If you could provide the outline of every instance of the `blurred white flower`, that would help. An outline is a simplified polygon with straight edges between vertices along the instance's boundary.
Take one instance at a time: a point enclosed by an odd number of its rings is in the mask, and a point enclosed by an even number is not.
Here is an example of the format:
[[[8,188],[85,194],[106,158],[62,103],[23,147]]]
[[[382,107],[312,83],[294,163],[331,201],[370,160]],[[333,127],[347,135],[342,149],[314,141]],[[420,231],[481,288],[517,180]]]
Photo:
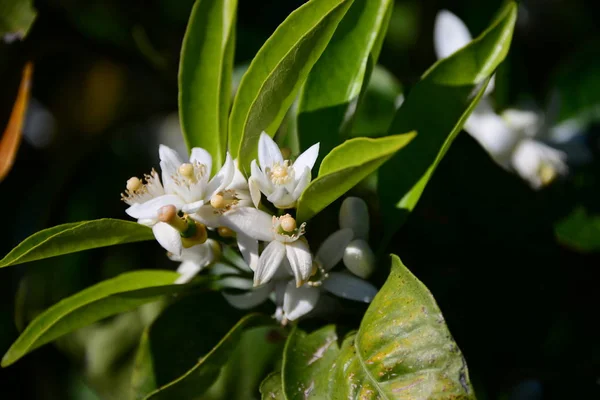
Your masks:
[[[189,248],[184,248],[179,256],[177,255],[169,253],[168,255],[171,260],[182,262],[177,269],[177,271],[181,276],[174,282],[177,284],[187,283],[203,269],[212,263],[215,259],[215,248],[220,245],[212,239],[208,239],[205,243],[195,245]]]
[[[297,200],[311,180],[311,170],[318,156],[319,144],[313,145],[298,157],[293,164],[288,160],[284,160],[279,147],[264,131],[260,136],[258,150],[258,165],[255,159],[251,164],[251,176],[249,180],[250,191],[254,205],[258,207],[262,193],[267,196],[267,200],[277,207],[283,209],[295,207]]]
[[[509,109],[498,115],[492,107],[488,97],[494,88],[494,76],[490,82],[480,102],[464,125],[464,129],[482,146],[499,165],[508,170],[513,170],[533,188],[538,189],[552,182],[557,176],[566,174],[568,170],[566,163],[567,154],[546,144],[541,141],[548,129],[544,114],[539,112]],[[437,58],[444,58],[449,56],[467,45],[472,39],[471,35],[466,26],[458,17],[446,10],[442,10],[437,14],[434,30],[434,42]]]

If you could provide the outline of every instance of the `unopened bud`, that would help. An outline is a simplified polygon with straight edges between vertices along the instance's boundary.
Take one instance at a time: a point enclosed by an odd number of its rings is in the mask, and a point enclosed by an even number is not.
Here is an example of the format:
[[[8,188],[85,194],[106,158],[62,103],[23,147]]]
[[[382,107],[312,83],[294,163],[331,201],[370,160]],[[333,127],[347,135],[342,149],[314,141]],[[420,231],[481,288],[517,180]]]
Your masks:
[[[375,268],[375,256],[368,243],[364,240],[360,239],[355,239],[346,248],[343,257],[343,262],[347,269],[357,276],[365,279],[369,277]]]
[[[285,215],[281,217],[280,218],[280,225],[283,231],[289,233],[291,233],[295,231],[297,225],[295,219],[288,214]]]
[[[355,197],[348,197],[342,203],[339,214],[339,224],[341,229],[352,229],[354,234],[354,238],[358,238],[366,240],[368,239],[369,226],[370,224],[367,204],[361,198]]]
[[[142,182],[139,178],[135,177],[131,177],[131,178],[127,180],[126,187],[127,190],[131,192],[135,192],[137,190],[142,186]]]

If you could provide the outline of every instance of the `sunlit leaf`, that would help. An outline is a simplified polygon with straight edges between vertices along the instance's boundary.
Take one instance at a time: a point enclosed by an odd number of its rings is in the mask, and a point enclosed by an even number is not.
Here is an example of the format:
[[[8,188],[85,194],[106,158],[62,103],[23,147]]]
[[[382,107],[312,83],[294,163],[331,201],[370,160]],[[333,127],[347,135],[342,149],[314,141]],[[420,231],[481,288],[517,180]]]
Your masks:
[[[185,290],[186,286],[173,284],[179,275],[175,271],[145,270],[122,274],[114,278],[99,283],[61,301],[45,311],[34,319],[27,327],[9,349],[2,359],[2,366],[5,367],[12,364],[28,353],[41,346],[54,340],[67,333],[107,317],[133,309],[143,304],[157,300],[160,296]]]
[[[188,24],[182,47],[179,76],[179,107],[182,131],[188,148],[201,147],[210,152],[213,158],[213,171],[218,170],[223,163],[225,157],[227,137],[227,118],[229,111],[234,45],[235,39],[234,35],[237,0],[198,0],[194,6]]]
[[[151,229],[143,225],[128,221],[111,219],[94,220],[71,223],[60,225],[37,232],[23,241],[0,261],[0,268],[8,266],[90,249],[153,239],[153,234]]]
[[[297,217],[299,221],[306,221],[326,207],[358,183],[376,170],[399,150],[408,144],[415,136],[414,132],[400,135],[396,135],[379,138],[356,138],[348,140],[331,151],[323,160],[317,178],[313,180],[303,192],[298,202]]]
[[[258,140],[262,130],[273,136],[309,72],[325,48],[338,24],[351,4],[353,0],[313,0],[306,3],[289,15],[260,49],[243,77],[234,101],[229,123],[229,148],[233,158],[240,157],[242,168],[247,168],[252,159],[256,157]]]

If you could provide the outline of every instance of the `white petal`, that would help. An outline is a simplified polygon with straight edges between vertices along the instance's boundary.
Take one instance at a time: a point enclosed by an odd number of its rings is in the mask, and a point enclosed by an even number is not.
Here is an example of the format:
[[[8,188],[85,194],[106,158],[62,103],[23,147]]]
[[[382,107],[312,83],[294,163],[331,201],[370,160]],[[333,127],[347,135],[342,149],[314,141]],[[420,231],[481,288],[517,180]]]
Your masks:
[[[210,174],[212,166],[212,157],[209,152],[202,148],[196,147],[191,150],[190,162],[194,163],[197,162],[206,166],[207,172]]]
[[[294,281],[290,281],[287,286],[285,291],[283,303],[283,310],[287,319],[293,321],[305,315],[314,309],[318,301],[320,294],[320,290],[316,288],[308,286],[295,287]]]
[[[258,249],[258,241],[242,232],[238,232],[236,237],[237,241],[238,247],[246,263],[252,271],[255,271],[258,265],[259,260]]]
[[[342,203],[339,213],[339,225],[342,229],[347,228],[352,230],[354,234],[354,238],[368,239],[368,235],[370,224],[368,209],[366,202],[360,198],[356,197],[347,197]]]
[[[296,181],[296,186],[292,194],[293,199],[296,200],[301,196],[303,192],[311,181],[311,172],[310,170],[307,166],[302,173]]]
[[[177,271],[180,275],[175,282],[175,284],[183,284],[189,282],[192,278],[198,274],[202,268],[196,263],[192,261],[185,261],[180,264]]]
[[[258,165],[256,160],[251,161],[251,177],[255,182],[258,186],[262,192],[268,195],[273,191],[273,186],[272,184],[261,170]]]
[[[155,237],[159,244],[168,251],[176,255],[181,255],[182,251],[182,246],[181,237],[178,231],[169,225],[163,222],[159,222],[152,227],[152,229]]]
[[[466,45],[473,39],[468,29],[462,20],[452,13],[446,10],[441,10],[437,15],[434,27],[434,45],[436,54],[438,59],[445,58],[449,56]]]
[[[257,287],[252,290],[242,294],[231,294],[224,292],[222,294],[229,304],[236,308],[245,310],[248,309],[253,308],[264,302],[267,299],[273,288],[272,285],[262,285],[264,286]]]
[[[316,259],[326,271],[328,271],[341,261],[344,254],[345,249],[351,241],[353,237],[353,233],[351,229],[341,229],[330,235],[321,245],[316,255]]]
[[[323,288],[336,295],[344,298],[368,303],[373,299],[377,292],[377,290],[373,285],[366,281],[346,273],[334,272],[329,272],[329,278],[323,282]]]
[[[541,188],[545,183],[540,174],[542,167],[552,168],[554,173],[559,174],[566,174],[568,170],[566,163],[566,154],[558,150],[552,148],[538,141],[527,139],[521,142],[515,151],[512,158],[512,163],[515,170],[523,179],[527,180],[532,188],[537,189]]]
[[[224,277],[220,277],[218,284],[224,288],[229,288],[245,290],[250,290],[254,287],[252,280],[245,277],[239,276],[228,276]],[[211,272],[212,274],[212,269]],[[219,274],[214,274],[217,275]]]
[[[248,184],[244,175],[239,168],[239,164],[238,159],[233,160],[234,168],[234,174],[231,182],[227,189],[242,190],[248,190]]]
[[[239,207],[226,214],[226,218],[222,218],[226,226],[237,232],[241,232],[257,240],[266,241],[271,241],[274,236],[272,229],[272,225],[273,217],[265,212],[251,207]]]
[[[521,135],[509,128],[505,121],[498,115],[488,109],[475,112],[469,117],[464,126],[464,128],[473,138],[477,140],[484,149],[489,153],[491,157],[501,165],[507,169],[511,155],[515,148],[521,140]]]
[[[300,286],[306,282],[310,277],[312,273],[312,258],[308,244],[303,240],[301,239],[285,245],[286,255],[295,278],[297,286]]]
[[[283,209],[290,208],[294,207],[296,201],[288,191],[285,187],[277,187],[274,192],[267,196],[267,200],[277,207]]]
[[[375,255],[367,242],[362,239],[356,239],[351,242],[344,250],[343,260],[346,267],[349,270],[354,274],[364,279],[368,277],[373,271],[375,267]]]
[[[296,159],[292,165],[295,171],[296,176],[300,176],[304,171],[305,167],[311,171],[318,157],[320,143],[316,143],[309,148],[304,152]]]
[[[206,204],[199,208],[194,214],[190,215],[193,219],[198,221],[204,224],[210,228],[216,228],[220,226],[224,226],[226,224],[222,220],[223,216],[219,213],[215,213],[214,208],[210,205]]]
[[[261,197],[261,192],[259,187],[253,177],[249,177],[248,184],[253,205],[257,208],[258,208],[260,203]]]
[[[187,214],[193,214],[197,212],[204,204],[204,200],[200,200],[195,202],[187,204],[186,204],[182,207],[182,211]]]
[[[230,185],[234,175],[235,169],[233,162],[229,153],[227,153],[225,163],[209,183],[205,193],[206,200],[210,200],[213,195],[223,190]]]
[[[506,109],[501,115],[502,117],[510,128],[516,131],[521,132],[527,137],[532,138],[537,135],[542,125],[543,121],[542,115],[533,111],[528,110]]]
[[[171,176],[175,175],[178,169],[183,162],[177,152],[165,145],[159,145],[159,151],[160,165],[162,172],[162,179],[166,190],[168,190],[173,184]]]
[[[254,284],[257,286],[268,282],[278,269],[286,253],[286,246],[278,241],[272,241],[263,251],[260,257],[258,266],[256,269],[254,277]]]
[[[280,149],[270,136],[264,132],[262,132],[259,140],[258,151],[259,162],[260,166],[263,170],[268,167],[271,167],[275,163],[283,163],[283,160]]]
[[[164,195],[145,202],[141,204],[137,203],[131,206],[125,210],[128,215],[137,219],[156,219],[160,208],[167,205],[174,205],[179,210],[186,204],[178,195]]]

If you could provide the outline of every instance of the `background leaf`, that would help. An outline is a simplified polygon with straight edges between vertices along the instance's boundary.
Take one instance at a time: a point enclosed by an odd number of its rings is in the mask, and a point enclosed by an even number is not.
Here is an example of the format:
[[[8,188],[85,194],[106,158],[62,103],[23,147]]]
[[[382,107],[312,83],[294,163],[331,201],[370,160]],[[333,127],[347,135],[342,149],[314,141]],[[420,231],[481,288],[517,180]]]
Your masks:
[[[302,92],[300,100],[298,126],[302,149],[306,149],[315,143],[320,142],[320,160],[342,141],[341,133],[350,105],[357,102],[364,82],[368,81],[370,72],[367,67],[376,63],[379,50],[373,48],[378,44],[377,39],[385,33],[393,4],[391,0],[355,0],[341,22],[327,47],[311,71]]]
[[[587,211],[582,207],[578,207],[569,215],[557,223],[555,227],[555,233],[558,241],[562,244],[581,252],[596,252],[600,251],[600,216],[596,215],[595,216],[589,215]]]
[[[180,63],[179,80],[179,107],[182,131],[188,148],[201,147],[207,150],[213,157],[213,172],[218,170],[223,163],[226,151],[227,131],[227,118],[229,111],[234,45],[235,39],[234,35],[237,0],[198,0],[192,10],[183,43]]]
[[[29,237],[22,242],[0,261],[0,268],[32,261],[76,252],[90,249],[120,244],[150,240],[154,239],[152,230],[146,226],[134,222],[112,219],[99,219],[65,224],[46,229],[38,232]]]
[[[123,274],[95,285],[61,301],[45,311],[32,321],[9,349],[2,359],[2,367],[10,365],[31,351],[69,332],[110,316],[133,309],[143,304],[157,300],[160,296],[184,290],[187,286],[181,285],[172,285],[180,274],[170,271],[137,271]]]
[[[379,178],[379,190],[386,221],[393,221],[392,231],[396,229],[403,219],[415,206],[432,174],[470,113],[483,93],[489,78],[499,64],[504,60],[509,48],[517,13],[517,5],[511,1],[502,11],[491,26],[475,40],[448,58],[439,61],[423,75],[422,80],[416,84],[398,111],[389,130],[390,134],[414,130],[418,132],[417,138],[402,152],[393,157],[380,171]]]
[[[281,372],[274,372],[269,375],[265,379],[261,384],[260,388],[260,392],[263,400],[286,400],[285,396],[283,392],[283,388],[281,376]]]
[[[297,217],[299,221],[306,221],[329,205],[370,174],[376,170],[399,150],[408,144],[415,137],[414,133],[401,134],[379,138],[356,138],[348,140],[330,152],[322,162],[317,179],[313,180],[303,192],[298,202]]]
[[[261,132],[265,131],[273,136],[309,72],[326,47],[338,24],[351,4],[352,0],[313,0],[305,4],[289,15],[260,49],[243,77],[234,101],[230,118],[229,133],[229,148],[233,158],[240,157],[242,168],[247,168],[252,159],[256,157],[258,140]]]
[[[36,10],[34,9],[32,0],[2,0],[0,3],[0,39],[7,34],[12,35],[16,35],[21,38],[25,37],[34,21],[36,17]]]

